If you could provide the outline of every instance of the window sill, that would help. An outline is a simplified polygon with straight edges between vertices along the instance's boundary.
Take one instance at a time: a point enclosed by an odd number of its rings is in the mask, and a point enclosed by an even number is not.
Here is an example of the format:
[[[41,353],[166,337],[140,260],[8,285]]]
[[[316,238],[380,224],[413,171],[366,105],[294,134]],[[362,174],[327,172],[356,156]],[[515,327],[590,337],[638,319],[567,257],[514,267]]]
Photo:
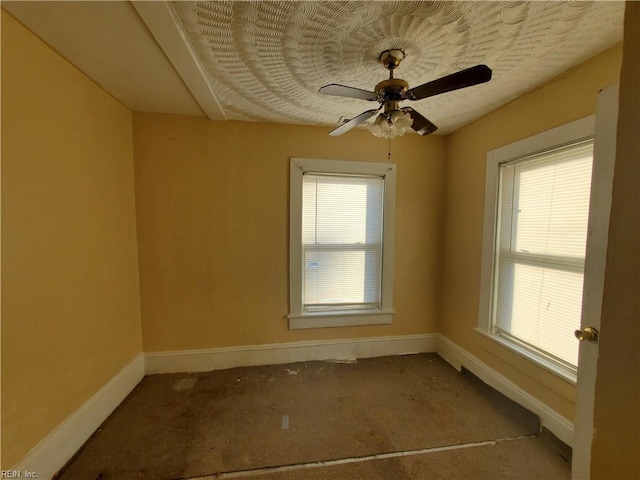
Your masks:
[[[491,334],[483,329],[475,328],[474,330],[483,336],[502,346],[537,365],[553,374],[574,385],[577,383],[577,374],[535,353],[509,341],[499,336]]]
[[[297,314],[292,314],[288,316],[289,322],[289,329],[323,328],[334,327],[373,325],[386,325],[391,324],[394,312],[393,310],[387,310],[383,311],[378,310],[374,311],[354,311],[332,312],[324,312]]]

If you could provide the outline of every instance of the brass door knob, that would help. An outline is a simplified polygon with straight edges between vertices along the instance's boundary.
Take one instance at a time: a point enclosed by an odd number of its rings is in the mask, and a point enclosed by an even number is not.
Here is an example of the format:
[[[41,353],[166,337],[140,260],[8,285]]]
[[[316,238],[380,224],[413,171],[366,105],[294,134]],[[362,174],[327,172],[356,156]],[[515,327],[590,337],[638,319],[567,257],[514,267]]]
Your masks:
[[[574,333],[576,337],[579,341],[587,341],[591,343],[598,343],[599,335],[598,330],[592,327],[586,327],[580,330],[576,330]]]

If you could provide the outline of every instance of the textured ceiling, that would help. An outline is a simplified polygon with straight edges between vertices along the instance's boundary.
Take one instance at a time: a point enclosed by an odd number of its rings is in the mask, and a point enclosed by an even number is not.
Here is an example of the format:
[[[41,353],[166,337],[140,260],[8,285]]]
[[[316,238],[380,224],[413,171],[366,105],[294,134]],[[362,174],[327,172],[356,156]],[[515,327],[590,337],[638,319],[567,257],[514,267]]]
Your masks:
[[[324,84],[337,83],[370,90],[389,73],[377,62],[378,54],[389,48],[402,48],[407,56],[395,73],[412,87],[482,62],[493,70],[493,79],[488,83],[410,103],[413,107],[440,127],[438,134],[450,132],[562,73],[621,40],[624,4],[620,2],[533,2],[514,1],[494,2],[481,1],[439,2],[323,2],[259,1],[249,2],[216,1],[212,2],[172,2],[170,6],[178,26],[190,44],[227,119],[335,126],[343,116],[350,118],[372,106],[366,101],[324,96],[316,92]]]
[[[376,60],[382,51],[391,48],[402,48],[407,55],[395,73],[412,87],[483,62],[493,70],[493,79],[487,83],[401,105],[414,108],[440,127],[435,134],[446,134],[550,80],[622,40],[623,2],[511,1],[406,2],[228,1],[185,2],[142,1],[125,2],[43,1],[1,1],[4,8],[133,111],[204,115],[216,120],[243,120],[327,126],[327,133],[344,117],[350,118],[377,105],[366,101],[317,94],[320,86],[335,83],[371,90],[389,74]]]

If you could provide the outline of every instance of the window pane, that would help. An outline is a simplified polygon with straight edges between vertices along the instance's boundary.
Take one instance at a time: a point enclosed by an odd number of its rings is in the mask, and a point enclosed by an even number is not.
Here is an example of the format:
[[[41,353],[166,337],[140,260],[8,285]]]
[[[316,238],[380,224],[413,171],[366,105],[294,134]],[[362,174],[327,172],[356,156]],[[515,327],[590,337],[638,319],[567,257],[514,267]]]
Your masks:
[[[380,288],[380,276],[381,252],[379,248],[346,250],[336,249],[325,250],[306,246],[304,262],[304,302],[306,306],[327,306],[344,304],[364,306],[368,304],[378,307]]]
[[[501,265],[500,276],[501,300],[498,305],[496,316],[496,327],[518,339],[574,366],[578,363],[578,345],[573,332],[580,327],[583,274],[509,262],[505,262]]]
[[[303,181],[303,218],[304,280],[303,302],[306,309],[332,309],[338,306],[358,308],[378,308],[381,293],[383,177],[372,177],[305,174]]]
[[[589,189],[584,186],[589,185],[591,177],[591,156],[558,163],[545,164],[534,169],[523,169],[519,176],[519,186],[516,241],[516,251],[568,256],[584,257],[585,252],[589,202]]]
[[[381,243],[382,220],[383,179],[379,177],[326,176],[305,174],[303,186],[303,244],[336,244]]]

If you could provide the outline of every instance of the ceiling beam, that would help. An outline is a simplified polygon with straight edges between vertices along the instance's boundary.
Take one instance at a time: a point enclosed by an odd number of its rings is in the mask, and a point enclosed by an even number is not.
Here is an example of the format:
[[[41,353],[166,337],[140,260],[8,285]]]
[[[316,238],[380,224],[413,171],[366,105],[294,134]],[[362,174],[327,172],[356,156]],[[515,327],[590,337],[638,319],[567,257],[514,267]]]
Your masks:
[[[180,27],[177,19],[167,3],[163,1],[131,1],[143,21],[182,79],[189,90],[209,119],[214,120],[227,120],[227,117],[220,103],[211,86],[211,79],[199,61],[188,39]]]

